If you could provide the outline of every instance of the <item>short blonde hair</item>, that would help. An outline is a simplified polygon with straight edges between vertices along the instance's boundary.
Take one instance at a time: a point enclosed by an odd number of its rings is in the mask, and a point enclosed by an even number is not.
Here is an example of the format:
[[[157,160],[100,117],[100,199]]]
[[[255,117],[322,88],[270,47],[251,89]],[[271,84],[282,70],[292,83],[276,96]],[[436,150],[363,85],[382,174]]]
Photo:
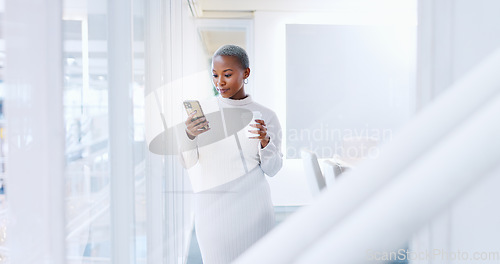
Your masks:
[[[214,53],[213,58],[217,56],[232,56],[237,57],[243,69],[249,68],[249,59],[247,54],[245,50],[242,48],[236,45],[225,45],[221,47]]]

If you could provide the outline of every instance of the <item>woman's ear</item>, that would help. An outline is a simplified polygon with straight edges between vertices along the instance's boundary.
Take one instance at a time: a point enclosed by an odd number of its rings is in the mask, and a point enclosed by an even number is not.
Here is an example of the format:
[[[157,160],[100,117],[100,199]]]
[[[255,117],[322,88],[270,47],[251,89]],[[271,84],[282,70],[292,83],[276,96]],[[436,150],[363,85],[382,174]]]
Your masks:
[[[246,68],[244,72],[244,75],[245,79],[249,77],[250,73],[250,68]]]

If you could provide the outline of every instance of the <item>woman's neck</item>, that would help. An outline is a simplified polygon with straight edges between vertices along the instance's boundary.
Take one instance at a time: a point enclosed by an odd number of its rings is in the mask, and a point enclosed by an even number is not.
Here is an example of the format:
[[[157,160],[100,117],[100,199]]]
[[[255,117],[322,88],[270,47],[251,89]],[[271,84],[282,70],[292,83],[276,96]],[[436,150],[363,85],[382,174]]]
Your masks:
[[[237,100],[241,100],[247,98],[248,96],[245,92],[244,87],[242,87],[238,92],[231,97],[228,98],[230,99]]]

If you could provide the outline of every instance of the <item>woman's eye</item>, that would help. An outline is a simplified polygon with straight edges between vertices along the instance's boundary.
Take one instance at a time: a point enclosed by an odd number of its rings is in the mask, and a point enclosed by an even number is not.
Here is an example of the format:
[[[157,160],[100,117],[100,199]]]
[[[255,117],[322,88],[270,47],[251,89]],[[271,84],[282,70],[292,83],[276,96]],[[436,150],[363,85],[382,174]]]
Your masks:
[[[231,74],[226,74],[225,77],[227,77],[227,78],[231,76]]]
[[[215,78],[219,77],[218,76],[214,74],[213,77]]]

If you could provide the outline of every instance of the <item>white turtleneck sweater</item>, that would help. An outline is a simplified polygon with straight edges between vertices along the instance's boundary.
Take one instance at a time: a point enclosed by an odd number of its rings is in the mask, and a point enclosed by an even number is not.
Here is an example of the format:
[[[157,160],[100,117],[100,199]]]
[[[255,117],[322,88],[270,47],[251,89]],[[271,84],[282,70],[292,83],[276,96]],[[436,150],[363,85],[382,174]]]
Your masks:
[[[181,136],[180,141],[183,165],[187,168],[194,192],[205,191],[236,179],[259,167],[267,176],[273,176],[282,168],[281,139],[282,135],[280,123],[275,113],[271,110],[253,101],[249,94],[246,98],[239,100],[224,98],[220,96],[209,100],[200,102],[205,115],[211,127],[224,127],[224,133],[210,130],[197,136],[194,140],[190,140],[185,133]],[[234,107],[250,111],[259,111],[262,115],[261,119],[265,121],[270,141],[266,147],[262,148],[258,139],[249,139],[246,134],[248,127],[237,126],[242,128],[235,133],[225,132],[242,120],[236,120],[233,116],[228,118],[229,112],[234,111]],[[209,133],[221,133],[221,137],[215,136],[220,140],[213,140],[215,134]],[[228,109],[225,114],[224,109]]]

